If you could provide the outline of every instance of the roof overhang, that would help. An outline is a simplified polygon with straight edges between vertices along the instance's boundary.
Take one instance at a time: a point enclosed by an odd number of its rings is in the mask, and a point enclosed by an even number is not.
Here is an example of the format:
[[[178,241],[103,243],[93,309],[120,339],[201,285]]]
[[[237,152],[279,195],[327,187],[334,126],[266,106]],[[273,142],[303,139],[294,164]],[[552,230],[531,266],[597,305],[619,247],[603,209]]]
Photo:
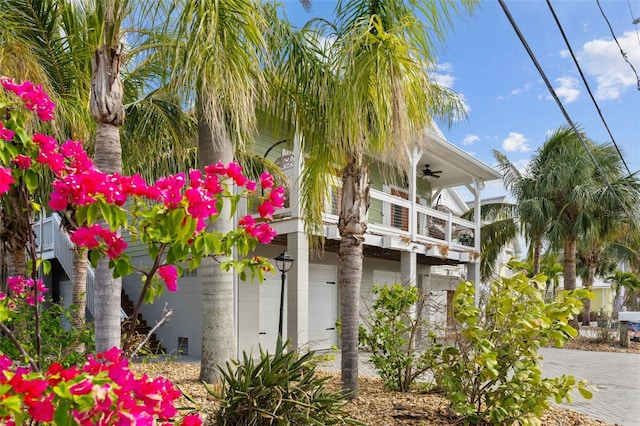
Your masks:
[[[422,155],[418,163],[417,177],[421,178],[424,167],[428,164],[433,171],[442,171],[439,178],[431,177],[429,179],[433,188],[444,188],[468,185],[473,185],[475,181],[486,182],[501,179],[501,174],[492,168],[458,147],[449,142],[435,126],[424,131],[420,138],[419,143]]]

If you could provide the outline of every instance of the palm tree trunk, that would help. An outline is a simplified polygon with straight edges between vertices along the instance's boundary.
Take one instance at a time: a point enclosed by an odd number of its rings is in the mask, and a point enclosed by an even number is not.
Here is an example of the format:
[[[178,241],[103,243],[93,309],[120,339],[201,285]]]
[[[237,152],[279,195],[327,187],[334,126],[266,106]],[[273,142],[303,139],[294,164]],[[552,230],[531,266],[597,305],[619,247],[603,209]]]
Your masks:
[[[536,238],[533,248],[533,276],[537,275],[540,271],[540,261],[541,257],[542,245],[540,238]]]
[[[583,298],[583,320],[582,325],[588,326],[590,325],[591,299],[589,298]],[[587,282],[582,284],[586,290],[591,291],[594,283],[596,270],[596,265],[591,263],[588,267],[588,273]]]
[[[346,166],[343,171],[342,186],[342,200],[339,218],[339,226],[341,237],[339,251],[339,268],[340,274],[339,283],[341,302],[341,348],[342,352],[341,369],[343,389],[352,393],[351,398],[357,398],[358,386],[358,337],[360,289],[362,277],[364,235],[367,229],[370,185],[368,167],[362,164],[362,159],[358,158]]]
[[[204,258],[199,268],[202,284],[202,344],[200,380],[209,383],[219,381],[218,365],[222,365],[237,356],[234,315],[234,276],[233,271],[227,272],[221,270],[218,262],[223,262],[229,259],[220,255],[216,259]],[[198,123],[198,148],[199,164],[202,169],[207,165],[219,162],[227,164],[233,161],[234,154],[233,145],[228,137],[219,129],[213,129],[200,113]],[[208,231],[226,233],[233,229],[233,222],[230,216],[231,208],[229,201],[225,200],[217,221],[209,226]]]
[[[575,290],[576,286],[576,249],[577,243],[575,239],[569,238],[564,241],[564,259],[563,264],[564,268],[563,272],[564,282],[564,290]],[[576,316],[570,321],[570,325],[576,329],[579,327],[577,316]]]
[[[72,325],[74,328],[84,326],[85,322],[87,283],[87,273],[88,251],[85,249],[75,250],[73,259],[72,300],[72,304],[78,309],[72,319]],[[85,352],[84,344],[81,344],[75,349],[79,352]]]
[[[123,89],[119,74],[119,70],[121,59],[121,46],[104,46],[97,48],[92,61],[93,76],[92,74],[91,113],[93,118],[98,123],[95,144],[94,157],[94,163],[97,168],[106,173],[122,173],[122,165],[119,129],[124,120]],[[120,278],[114,279],[108,265],[110,260],[103,258],[98,263],[95,273],[94,303],[95,335],[96,352],[102,352],[121,345],[121,325],[120,320],[122,281]]]

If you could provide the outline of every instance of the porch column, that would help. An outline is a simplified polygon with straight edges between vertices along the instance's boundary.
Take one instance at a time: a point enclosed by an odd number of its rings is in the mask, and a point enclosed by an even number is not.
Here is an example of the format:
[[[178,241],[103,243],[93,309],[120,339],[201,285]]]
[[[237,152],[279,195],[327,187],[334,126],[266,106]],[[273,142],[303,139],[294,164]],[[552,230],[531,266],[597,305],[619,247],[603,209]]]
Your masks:
[[[415,241],[417,237],[417,228],[418,226],[416,206],[417,192],[417,186],[416,182],[417,178],[417,172],[418,162],[423,153],[416,148],[413,148],[411,155],[411,162],[408,179],[409,184],[408,188],[409,192],[408,196],[411,203],[410,213],[408,217],[408,230],[412,241]]]
[[[401,254],[401,275],[403,283],[407,283],[411,286],[416,286],[417,280],[416,273],[417,275],[417,254],[414,252],[406,252],[402,251]]]
[[[485,183],[474,178],[474,220],[475,224],[474,235],[474,250],[478,253],[480,253],[480,240],[482,223],[481,220],[481,193]],[[480,257],[478,257],[471,263],[467,264],[467,280],[474,282],[474,286],[476,291],[475,298],[476,305],[479,304],[480,291],[482,287],[480,279]]]
[[[309,291],[308,287],[309,279],[308,275],[309,267],[309,244],[306,234],[302,231],[287,234],[287,251],[295,260],[291,269],[287,274],[286,278],[287,292],[287,336],[290,341],[293,348],[298,349],[309,342],[309,311],[308,306]]]

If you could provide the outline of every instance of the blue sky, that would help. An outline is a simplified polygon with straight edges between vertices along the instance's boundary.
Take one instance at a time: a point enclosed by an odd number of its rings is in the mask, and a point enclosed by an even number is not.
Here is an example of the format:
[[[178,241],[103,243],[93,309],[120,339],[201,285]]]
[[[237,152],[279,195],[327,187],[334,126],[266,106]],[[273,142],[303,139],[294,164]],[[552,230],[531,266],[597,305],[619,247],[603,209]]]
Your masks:
[[[498,150],[507,155],[512,162],[523,168],[551,131],[566,123],[565,119],[497,1],[482,1],[472,16],[455,17],[454,28],[438,55],[437,81],[459,93],[468,105],[468,119],[449,128],[440,127],[450,141],[489,165],[495,165],[492,150]],[[552,5],[607,124],[631,171],[640,170],[640,94],[637,77],[625,61],[595,0],[550,0]],[[612,141],[588,93],[546,2],[542,0],[505,0],[506,5],[572,120],[582,128],[590,138],[600,143]],[[600,4],[619,43],[636,71],[640,74],[640,25],[632,25],[633,20],[640,17],[640,0],[601,0]],[[284,2],[289,19],[299,25],[316,16],[331,17],[336,1],[312,1],[312,12],[305,12],[298,1],[289,0]],[[487,185],[483,195],[487,197],[505,193],[499,181]]]

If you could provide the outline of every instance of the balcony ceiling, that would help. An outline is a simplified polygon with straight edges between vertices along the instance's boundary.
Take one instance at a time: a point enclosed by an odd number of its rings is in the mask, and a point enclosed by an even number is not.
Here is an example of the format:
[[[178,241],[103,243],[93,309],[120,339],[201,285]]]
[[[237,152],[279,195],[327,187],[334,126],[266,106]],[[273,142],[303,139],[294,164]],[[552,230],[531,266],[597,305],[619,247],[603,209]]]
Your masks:
[[[439,130],[431,130],[425,131],[425,137],[421,142],[423,153],[418,163],[417,178],[422,178],[422,172],[427,163],[432,171],[442,171],[439,178],[432,177],[428,178],[433,188],[446,188],[473,184],[474,177],[484,182],[501,179],[501,175],[491,167],[475,158],[468,153],[447,141]]]

